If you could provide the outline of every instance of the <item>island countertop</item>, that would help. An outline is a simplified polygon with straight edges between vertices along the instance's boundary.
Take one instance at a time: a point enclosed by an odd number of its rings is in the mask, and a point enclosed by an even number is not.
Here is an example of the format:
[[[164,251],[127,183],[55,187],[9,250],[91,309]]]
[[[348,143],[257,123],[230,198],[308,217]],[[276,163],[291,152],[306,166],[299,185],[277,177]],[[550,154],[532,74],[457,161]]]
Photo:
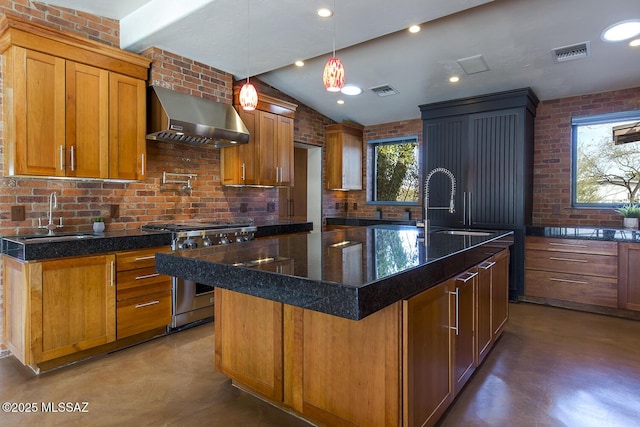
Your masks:
[[[359,320],[398,301],[410,297],[474,266],[513,244],[512,231],[493,231],[483,236],[451,235],[435,232],[429,233],[427,245],[421,237],[421,230],[415,227],[394,225],[376,225],[319,233],[287,235],[243,243],[156,254],[156,268],[159,273],[180,277],[207,285],[223,288],[349,319]]]

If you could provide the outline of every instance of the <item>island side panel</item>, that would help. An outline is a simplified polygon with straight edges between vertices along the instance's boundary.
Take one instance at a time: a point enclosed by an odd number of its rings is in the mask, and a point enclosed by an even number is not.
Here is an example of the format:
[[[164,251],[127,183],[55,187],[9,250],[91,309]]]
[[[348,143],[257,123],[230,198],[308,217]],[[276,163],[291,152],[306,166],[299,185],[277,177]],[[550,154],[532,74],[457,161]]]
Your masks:
[[[283,304],[276,302],[215,287],[215,366],[218,371],[230,377],[240,385],[257,393],[276,403],[282,403],[283,396]]]
[[[401,303],[397,302],[359,321],[355,321],[304,309],[301,334],[296,332],[295,337],[302,340],[302,383],[303,417],[333,426],[381,426],[400,425],[402,420],[401,409]]]

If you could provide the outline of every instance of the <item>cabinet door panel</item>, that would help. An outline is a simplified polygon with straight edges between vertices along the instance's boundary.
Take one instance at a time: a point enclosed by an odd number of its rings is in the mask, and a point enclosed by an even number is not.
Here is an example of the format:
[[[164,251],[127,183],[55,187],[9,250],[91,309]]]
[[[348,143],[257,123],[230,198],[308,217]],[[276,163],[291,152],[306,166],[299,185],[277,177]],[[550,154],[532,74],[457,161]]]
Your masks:
[[[42,288],[34,290],[41,296],[41,310],[35,312],[41,316],[41,320],[36,319],[34,337],[37,342],[35,352],[37,362],[52,359],[110,342],[115,341],[115,259],[113,255],[105,255],[42,262]]]
[[[619,243],[619,271],[618,294],[618,307],[623,309],[640,311],[640,245],[636,243]]]
[[[403,397],[404,426],[414,426],[433,425],[442,415],[453,398],[451,378],[451,363],[450,359],[451,339],[449,319],[450,315],[450,292],[455,287],[450,280],[403,302],[403,382],[404,386]]]
[[[109,74],[109,178],[140,180],[145,179],[146,164],[145,166],[146,144],[145,136],[146,128],[146,94],[144,81],[114,73]]]
[[[276,155],[277,167],[279,167],[279,180],[278,185],[289,186],[294,186],[294,123],[293,119],[286,117],[278,116],[277,142],[278,140]]]
[[[13,140],[14,165],[4,165],[10,175],[64,176],[65,130],[64,112],[65,108],[65,60],[48,55],[14,47],[11,54],[6,56],[13,65],[6,64],[4,71],[6,78],[4,99],[7,104],[12,101],[12,106],[5,105],[5,115],[6,137]],[[12,81],[13,91],[9,90],[6,83]],[[13,100],[8,94],[13,92]]]
[[[107,71],[88,66],[67,61],[66,80],[67,99],[66,104],[66,142],[68,154],[66,172],[67,176],[73,176],[95,178],[108,178],[108,145],[109,95],[108,91],[109,83]]]
[[[471,223],[475,226],[485,226],[498,225],[502,227],[522,224],[522,203],[517,202],[524,197],[521,191],[516,190],[522,186],[524,170],[518,167],[517,157],[517,151],[522,149],[523,142],[519,139],[522,133],[521,124],[521,112],[517,110],[507,110],[499,113],[484,113],[469,116],[469,133],[472,151],[472,159],[470,163],[472,177],[470,190],[472,195],[467,207],[471,209]]]
[[[259,115],[259,129],[260,135],[259,154],[259,185],[276,185],[276,149],[278,134],[278,116],[274,114],[262,111]]]
[[[435,168],[443,167],[451,171],[455,176],[457,183],[455,198],[455,213],[451,214],[446,210],[430,210],[428,214],[432,224],[453,227],[459,227],[463,225],[464,204],[464,195],[467,190],[466,185],[468,162],[468,122],[466,116],[457,116],[449,119],[428,120],[424,122],[424,139],[426,146],[427,159],[425,175]],[[429,187],[430,191],[429,207],[448,207],[450,199],[450,179],[443,174],[438,173],[432,176]]]
[[[455,286],[456,292],[452,296],[452,304],[451,313],[456,317],[449,322],[457,328],[451,331],[454,344],[453,349],[453,373],[454,391],[456,395],[459,392],[469,379],[475,370],[476,365],[475,348],[475,292],[477,275],[477,271],[469,271],[455,278]]]

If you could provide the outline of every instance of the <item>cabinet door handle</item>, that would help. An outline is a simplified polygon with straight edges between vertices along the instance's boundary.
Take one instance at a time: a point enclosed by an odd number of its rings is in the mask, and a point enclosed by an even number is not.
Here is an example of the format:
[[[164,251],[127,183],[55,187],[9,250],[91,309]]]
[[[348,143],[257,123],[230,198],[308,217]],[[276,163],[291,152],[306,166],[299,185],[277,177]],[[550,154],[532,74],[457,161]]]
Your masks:
[[[155,300],[155,301],[148,302],[146,303],[136,304],[135,307],[136,309],[140,308],[157,304],[159,304],[160,301],[159,300]]]
[[[465,283],[467,282],[476,276],[477,276],[478,273],[476,272],[466,272],[456,277],[455,280],[458,281]],[[466,275],[466,277],[461,277],[464,275]]]
[[[550,260],[557,261],[575,262],[580,263],[585,263],[589,262],[587,260],[579,259],[566,258],[556,257],[549,257]]]
[[[145,155],[143,154],[141,154],[141,175],[145,176]]]
[[[63,145],[60,145],[59,153],[60,159],[60,170],[64,170],[65,168],[65,149]]]
[[[556,243],[550,242],[549,245],[552,246],[574,247],[583,248],[588,248],[588,245],[578,244],[559,243]]]
[[[279,181],[279,169],[278,167],[274,168],[276,169],[276,178],[275,182],[278,183]]]
[[[468,194],[468,225],[471,226],[472,224],[472,194],[470,191]]]
[[[459,289],[461,288],[456,288],[455,292],[449,292],[450,295],[455,295],[455,327],[451,327],[449,328],[455,330],[456,336],[459,335]]]
[[[463,225],[467,225],[467,191],[463,192]]]
[[[241,166],[241,180],[244,181],[245,181],[246,178],[245,173],[245,163],[243,162]]]
[[[115,283],[115,261],[111,261],[110,264],[110,278],[109,282],[111,287],[113,287]]]
[[[70,148],[71,169],[71,171],[75,171],[75,147],[73,144]]]
[[[155,254],[153,255],[145,256],[141,257],[137,257],[136,256],[135,261],[141,261],[146,260],[153,259],[155,258]]]
[[[159,273],[152,273],[154,274],[143,275],[135,277],[135,280],[139,280],[156,277],[160,275]]]
[[[485,262],[480,265],[480,266],[482,269],[487,270],[494,266],[495,264],[495,262]]]
[[[589,282],[583,281],[574,280],[562,279],[550,277],[549,280],[552,281],[568,283],[577,284],[586,284]]]

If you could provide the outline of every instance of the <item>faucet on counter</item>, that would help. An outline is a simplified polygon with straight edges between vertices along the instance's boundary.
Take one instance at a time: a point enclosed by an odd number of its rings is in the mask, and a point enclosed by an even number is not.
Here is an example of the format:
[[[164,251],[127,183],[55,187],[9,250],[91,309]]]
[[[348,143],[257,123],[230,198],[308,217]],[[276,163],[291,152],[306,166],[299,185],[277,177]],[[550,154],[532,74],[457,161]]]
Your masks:
[[[42,223],[42,218],[38,218],[38,229],[48,229],[48,235],[52,235],[55,233],[52,231],[58,228],[63,228],[63,220],[61,216],[59,219],[59,224],[53,224],[53,209],[57,208],[57,192],[52,192],[49,196],[48,224],[43,226]]]
[[[455,213],[455,205],[454,198],[456,187],[456,181],[453,173],[447,169],[442,167],[438,167],[430,171],[426,177],[424,187],[425,187],[424,208],[424,224],[418,224],[418,226],[422,225],[424,227],[425,243],[428,239],[429,227],[428,211],[431,209],[447,209],[451,213]],[[429,207],[429,185],[431,178],[435,173],[443,173],[451,179],[450,203],[448,207]]]

